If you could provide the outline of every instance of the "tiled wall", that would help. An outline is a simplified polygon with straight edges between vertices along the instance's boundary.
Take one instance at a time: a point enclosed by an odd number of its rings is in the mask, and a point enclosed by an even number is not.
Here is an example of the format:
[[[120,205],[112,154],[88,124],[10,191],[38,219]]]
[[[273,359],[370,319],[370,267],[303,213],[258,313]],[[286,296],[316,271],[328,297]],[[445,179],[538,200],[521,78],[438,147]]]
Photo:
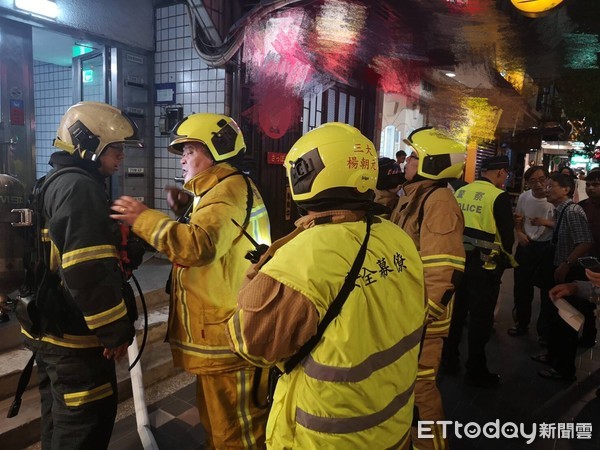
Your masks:
[[[225,70],[210,68],[201,60],[193,48],[189,20],[184,5],[179,4],[157,9],[155,22],[156,30],[155,83],[176,83],[176,103],[183,106],[184,116],[198,112],[224,113],[225,97]],[[36,177],[44,175],[49,169],[47,163],[49,156],[53,151],[52,143],[61,117],[73,101],[72,68],[37,62],[34,65],[34,87],[36,126]],[[179,158],[167,152],[169,137],[160,135],[158,124],[163,106],[155,106],[155,175],[154,186],[155,208],[168,211],[163,188],[168,184],[174,184],[173,177],[181,175]]]
[[[224,113],[225,97],[225,70],[209,68],[199,57],[193,48],[188,16],[184,6],[180,4],[157,9],[156,18],[155,83],[176,83],[176,103],[183,106],[184,117],[195,112]],[[169,136],[161,136],[158,129],[158,121],[161,114],[161,106],[155,106],[155,208],[168,210],[163,189],[166,184],[174,184],[173,177],[180,176],[179,158],[167,152]]]
[[[36,153],[36,179],[44,175],[52,168],[48,164],[49,156],[56,150],[51,143],[56,136],[57,127],[64,112],[72,105],[73,95],[72,68],[34,61],[33,73],[34,85],[35,131]]]

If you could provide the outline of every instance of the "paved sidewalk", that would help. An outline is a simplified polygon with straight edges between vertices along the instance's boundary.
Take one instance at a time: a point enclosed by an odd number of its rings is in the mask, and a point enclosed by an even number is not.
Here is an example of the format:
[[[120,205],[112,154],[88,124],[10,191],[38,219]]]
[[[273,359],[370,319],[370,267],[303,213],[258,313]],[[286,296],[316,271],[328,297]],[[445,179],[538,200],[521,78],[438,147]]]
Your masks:
[[[467,386],[463,381],[462,374],[454,376],[441,376],[439,385],[443,396],[447,419],[463,423],[476,422],[480,425],[498,420],[501,425],[507,422],[522,423],[526,424],[527,433],[531,433],[533,423],[537,424],[538,433],[540,424],[546,423],[559,428],[564,423],[573,425],[566,425],[567,430],[562,432],[568,434],[568,428],[572,426],[573,436],[569,439],[564,438],[556,439],[537,437],[531,445],[526,445],[525,439],[496,439],[484,438],[474,439],[451,437],[452,449],[463,450],[479,449],[492,450],[532,449],[537,450],[600,449],[600,400],[594,393],[600,386],[600,349],[597,344],[593,349],[579,349],[577,361],[577,381],[571,384],[544,379],[537,375],[537,371],[545,366],[531,360],[530,356],[545,350],[538,343],[534,325],[526,336],[512,337],[507,334],[507,329],[513,326],[512,315],[513,300],[512,293],[513,283],[511,270],[506,272],[503,281],[494,329],[487,351],[489,370],[501,374],[501,385],[495,388],[485,389]],[[591,424],[591,439],[577,439],[577,435],[584,436],[584,432],[576,433],[578,425]],[[533,318],[537,317],[539,301],[536,295]],[[464,341],[462,355],[467,354]],[[558,438],[558,430],[554,429],[554,435]]]
[[[496,388],[485,389],[466,386],[463,382],[462,375],[441,377],[440,384],[448,419],[462,423],[475,422],[481,425],[498,420],[501,427],[506,422],[525,423],[527,433],[531,432],[532,424],[548,423],[558,428],[560,423],[574,423],[571,438],[550,439],[537,437],[531,445],[527,445],[524,438],[505,439],[477,438],[458,438],[451,433],[451,450],[506,450],[521,449],[544,450],[600,450],[600,398],[595,397],[595,391],[600,385],[600,347],[580,350],[578,360],[577,381],[571,384],[556,382],[540,378],[536,373],[542,366],[530,359],[530,355],[538,353],[540,349],[534,332],[522,337],[511,337],[505,332],[512,324],[511,314],[512,304],[512,271],[507,271],[504,278],[494,332],[488,346],[489,368],[501,374],[501,385]],[[161,450],[203,449],[204,435],[194,404],[195,392],[195,378],[187,374],[182,374],[168,381],[174,384],[162,399],[155,402],[149,399],[151,420],[154,425],[154,436]],[[141,449],[134,417],[131,415],[118,420],[109,449],[116,450]],[[591,424],[590,439],[577,439],[576,426]],[[153,397],[154,387],[146,393]],[[558,430],[553,432],[558,438]],[[122,411],[121,416],[128,414]]]
[[[195,377],[188,374],[181,374],[168,382],[164,382],[148,390],[147,396],[157,395],[163,398],[150,405],[148,409],[152,432],[158,446],[162,450],[183,450],[202,449],[204,442],[204,431],[199,422],[199,418],[195,403]],[[120,404],[120,415],[127,416],[116,422],[109,448],[111,450],[132,450],[143,449],[137,433],[135,415],[125,415],[130,411],[124,411]],[[168,394],[171,385],[178,389],[172,393]],[[125,407],[132,409],[131,399]],[[168,395],[164,396],[165,390]]]
[[[494,332],[488,346],[489,368],[501,374],[501,385],[493,389],[472,388],[463,383],[462,375],[441,377],[440,384],[448,419],[462,423],[475,422],[481,425],[499,420],[500,427],[507,422],[525,423],[527,433],[531,432],[532,424],[549,423],[559,427],[561,423],[592,424],[591,439],[576,439],[576,425],[573,425],[573,437],[569,439],[536,438],[531,445],[527,445],[524,439],[496,439],[484,438],[474,439],[451,437],[451,448],[457,450],[508,450],[525,448],[536,450],[596,450],[600,448],[600,398],[596,398],[595,391],[600,385],[600,348],[580,350],[578,358],[577,382],[570,384],[541,379],[536,372],[543,366],[531,360],[529,356],[541,351],[534,331],[523,337],[511,337],[505,332],[512,324],[512,271],[507,271],[503,281]],[[193,382],[150,407],[151,415],[156,423],[155,436],[161,450],[176,450],[201,449],[204,436],[194,404],[194,386]],[[130,417],[117,423],[111,446],[114,450],[136,449],[141,448],[135,430],[135,420]],[[538,299],[534,303],[537,315]],[[553,431],[558,438],[558,430]]]

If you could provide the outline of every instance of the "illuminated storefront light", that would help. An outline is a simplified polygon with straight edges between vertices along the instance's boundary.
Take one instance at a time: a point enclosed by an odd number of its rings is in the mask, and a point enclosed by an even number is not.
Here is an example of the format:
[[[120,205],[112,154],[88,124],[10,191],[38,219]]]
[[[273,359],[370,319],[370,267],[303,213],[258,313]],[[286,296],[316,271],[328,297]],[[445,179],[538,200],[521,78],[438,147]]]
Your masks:
[[[59,8],[57,4],[53,1],[49,0],[15,0],[15,8],[32,13],[36,15],[42,16],[47,18],[56,19],[59,13]]]

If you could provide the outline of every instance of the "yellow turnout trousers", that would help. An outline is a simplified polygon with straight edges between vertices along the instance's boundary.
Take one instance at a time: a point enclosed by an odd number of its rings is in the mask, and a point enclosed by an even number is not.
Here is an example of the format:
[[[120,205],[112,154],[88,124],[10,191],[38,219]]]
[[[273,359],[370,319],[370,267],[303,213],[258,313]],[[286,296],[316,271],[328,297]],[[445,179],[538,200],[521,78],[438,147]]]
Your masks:
[[[254,403],[252,397],[252,386],[255,372],[255,368],[245,368],[237,371],[215,374],[197,376],[197,394],[196,399],[201,423],[205,429],[207,436],[205,449],[227,450],[232,449],[265,449],[265,429],[268,413],[268,409],[259,409]],[[266,377],[262,376],[261,381],[261,393],[266,390]],[[262,395],[258,398],[262,400],[266,397]],[[269,370],[262,370],[264,375]]]

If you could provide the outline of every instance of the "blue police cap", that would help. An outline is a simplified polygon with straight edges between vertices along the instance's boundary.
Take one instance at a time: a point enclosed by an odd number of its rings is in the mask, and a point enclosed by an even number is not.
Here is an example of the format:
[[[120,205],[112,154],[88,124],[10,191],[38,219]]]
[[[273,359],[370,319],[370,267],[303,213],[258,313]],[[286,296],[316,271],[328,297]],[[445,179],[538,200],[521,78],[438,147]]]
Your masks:
[[[485,170],[497,170],[504,169],[509,170],[509,160],[507,156],[503,155],[504,156],[496,156],[488,158],[482,161],[481,168]]]

